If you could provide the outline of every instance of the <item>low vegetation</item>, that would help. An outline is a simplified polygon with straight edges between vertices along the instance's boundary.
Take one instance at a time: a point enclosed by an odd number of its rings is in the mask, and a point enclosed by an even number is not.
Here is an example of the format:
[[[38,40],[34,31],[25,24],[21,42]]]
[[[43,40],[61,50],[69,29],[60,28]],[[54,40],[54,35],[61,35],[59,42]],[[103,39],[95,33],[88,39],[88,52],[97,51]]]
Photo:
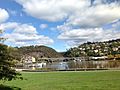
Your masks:
[[[22,90],[120,90],[120,71],[93,71],[91,72],[55,72],[39,73],[23,73],[23,77],[27,80],[20,81],[22,80],[10,81],[12,82],[7,82],[4,84],[9,86],[16,87],[20,87],[21,89]]]

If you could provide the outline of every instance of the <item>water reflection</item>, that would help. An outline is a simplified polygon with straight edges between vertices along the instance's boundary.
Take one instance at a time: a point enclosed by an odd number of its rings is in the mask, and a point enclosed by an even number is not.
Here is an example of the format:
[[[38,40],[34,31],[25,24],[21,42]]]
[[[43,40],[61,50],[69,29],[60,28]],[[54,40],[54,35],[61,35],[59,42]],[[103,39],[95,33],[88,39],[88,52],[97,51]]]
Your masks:
[[[54,62],[50,64],[47,64],[47,68],[50,68],[58,70],[65,70],[69,68],[68,66],[68,62]]]
[[[79,69],[82,68],[80,69],[85,68],[107,68],[109,63],[107,62],[109,61],[85,61],[75,60],[77,61],[73,60],[72,61],[64,62],[54,62],[50,64],[46,64],[48,65],[45,67],[57,70],[62,70],[75,69]]]
[[[99,69],[102,68],[119,68],[120,66],[120,61],[107,61],[109,60],[101,61],[92,61],[78,60],[72,60],[68,61],[62,61],[48,62],[38,62],[40,63],[36,62],[38,63],[24,64],[23,67],[25,69],[40,70],[72,70],[83,69],[90,68],[88,69],[95,68]]]

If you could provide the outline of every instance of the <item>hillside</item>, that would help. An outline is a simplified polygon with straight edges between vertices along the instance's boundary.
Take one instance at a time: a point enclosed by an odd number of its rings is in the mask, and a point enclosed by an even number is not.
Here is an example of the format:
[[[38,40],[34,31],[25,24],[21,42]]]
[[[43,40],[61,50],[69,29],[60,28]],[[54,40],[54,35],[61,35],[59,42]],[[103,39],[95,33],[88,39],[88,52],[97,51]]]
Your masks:
[[[65,53],[65,56],[72,57],[88,56],[105,56],[112,55],[116,55],[120,54],[120,39],[115,39],[117,40],[113,40],[102,42],[89,42],[82,44],[77,47],[71,48]]]
[[[37,58],[35,59],[40,58],[45,58],[43,57],[48,58],[55,58],[62,57],[62,55],[53,49],[49,47],[45,46],[27,46],[25,47],[18,47],[20,48],[16,47],[16,48],[11,47],[9,48],[11,52],[11,55],[17,59],[15,60],[21,60],[22,57],[26,57],[27,56],[28,57],[29,56]]]
[[[62,55],[58,53],[58,52],[51,48],[46,46],[25,46],[27,47],[22,47],[18,48],[19,53],[23,55],[28,55],[38,58],[46,57],[51,58],[55,57],[53,58],[57,57],[61,57]]]

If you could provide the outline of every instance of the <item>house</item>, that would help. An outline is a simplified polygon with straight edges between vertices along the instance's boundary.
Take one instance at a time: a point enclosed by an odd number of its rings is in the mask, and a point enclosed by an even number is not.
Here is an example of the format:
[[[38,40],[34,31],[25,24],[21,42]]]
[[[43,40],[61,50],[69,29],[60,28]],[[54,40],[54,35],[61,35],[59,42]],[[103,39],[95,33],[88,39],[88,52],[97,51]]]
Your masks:
[[[90,57],[90,59],[95,60],[103,60],[109,58],[106,56],[102,56],[100,57]]]
[[[35,67],[36,65],[36,68],[42,68],[46,67],[46,63],[42,62],[40,63],[36,63]]]
[[[26,64],[31,63],[32,63],[36,62],[35,58],[33,56],[25,55],[24,56],[23,55],[21,59],[22,63],[28,63]]]

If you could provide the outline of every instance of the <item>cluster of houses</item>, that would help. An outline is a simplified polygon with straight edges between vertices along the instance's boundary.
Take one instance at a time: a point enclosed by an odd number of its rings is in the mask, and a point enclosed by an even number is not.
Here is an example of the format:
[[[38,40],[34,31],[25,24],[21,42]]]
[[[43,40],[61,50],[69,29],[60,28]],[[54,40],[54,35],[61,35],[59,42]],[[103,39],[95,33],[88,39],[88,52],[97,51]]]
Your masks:
[[[46,66],[46,62],[37,62],[36,58],[32,56],[26,55],[24,55],[23,57],[22,55],[21,62],[23,64],[23,68],[26,69],[33,69],[33,70],[37,67],[38,68],[42,68]]]
[[[118,40],[111,42],[97,42],[93,43],[89,42],[83,44],[77,47],[71,49],[72,51],[70,52],[75,53],[76,53],[77,56],[81,55],[96,56],[104,56],[116,54],[120,54],[120,41],[119,40],[117,41]]]

